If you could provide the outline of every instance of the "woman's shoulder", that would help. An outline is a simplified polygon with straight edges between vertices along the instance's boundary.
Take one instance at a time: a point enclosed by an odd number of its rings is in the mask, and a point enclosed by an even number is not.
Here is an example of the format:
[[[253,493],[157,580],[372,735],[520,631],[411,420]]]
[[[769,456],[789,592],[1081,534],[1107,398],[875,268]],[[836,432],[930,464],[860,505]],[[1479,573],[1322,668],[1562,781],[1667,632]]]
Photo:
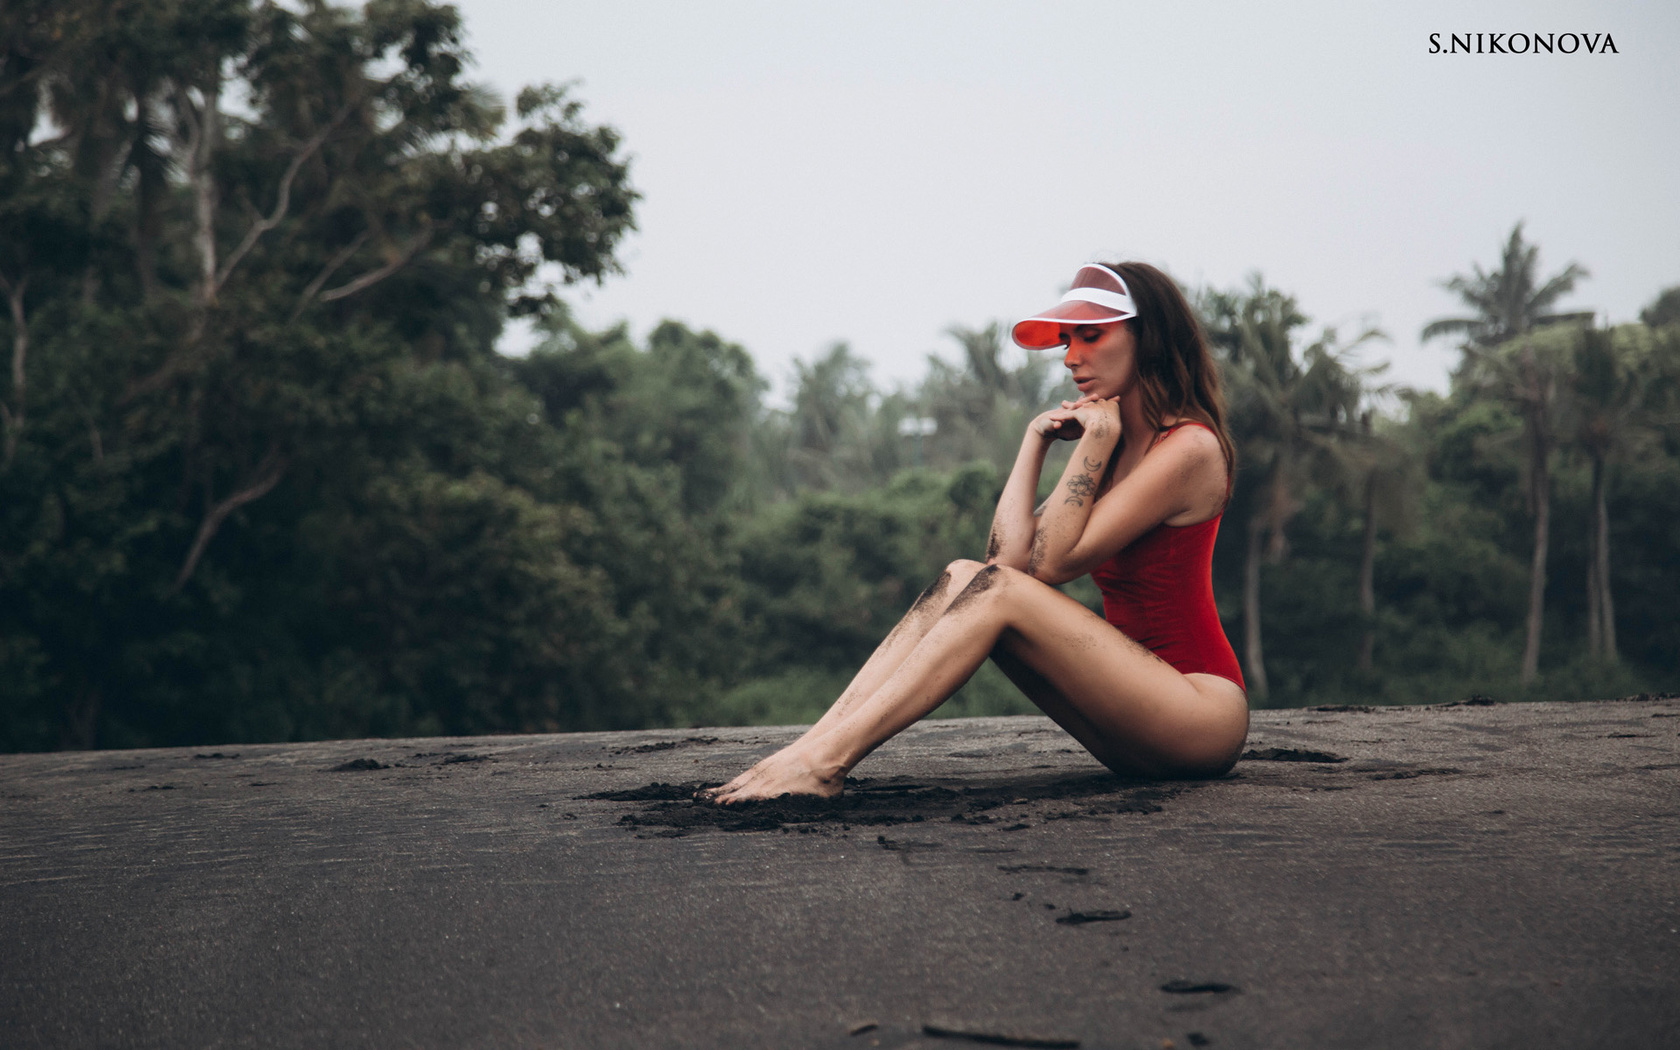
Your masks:
[[[1229,484],[1224,449],[1218,436],[1211,426],[1198,420],[1184,419],[1164,426],[1151,455],[1162,457],[1164,466],[1196,495],[1189,498],[1189,514],[1198,520],[1216,513],[1222,508],[1229,494]],[[1187,522],[1173,521],[1181,525]]]
[[[1157,434],[1155,447],[1160,448],[1169,444],[1182,454],[1192,454],[1201,457],[1211,452],[1223,464],[1224,453],[1220,441],[1214,429],[1208,424],[1198,420],[1187,418],[1168,423],[1164,422]]]

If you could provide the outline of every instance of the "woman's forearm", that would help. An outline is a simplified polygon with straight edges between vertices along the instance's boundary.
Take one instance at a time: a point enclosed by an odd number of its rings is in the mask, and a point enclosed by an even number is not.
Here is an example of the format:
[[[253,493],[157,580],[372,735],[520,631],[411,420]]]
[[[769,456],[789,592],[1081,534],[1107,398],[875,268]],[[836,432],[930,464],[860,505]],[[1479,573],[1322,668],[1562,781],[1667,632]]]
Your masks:
[[[1048,448],[1047,442],[1030,427],[1023,439],[1018,455],[996,509],[986,552],[986,562],[1025,571],[1028,567],[1037,521],[1033,513],[1039,478]]]
[[[1065,560],[1082,537],[1096,500],[1099,485],[1118,443],[1118,429],[1086,429],[1072,454],[1060,480],[1047,501],[1044,512],[1038,520],[1026,571],[1049,581],[1059,583],[1070,577],[1065,568]]]

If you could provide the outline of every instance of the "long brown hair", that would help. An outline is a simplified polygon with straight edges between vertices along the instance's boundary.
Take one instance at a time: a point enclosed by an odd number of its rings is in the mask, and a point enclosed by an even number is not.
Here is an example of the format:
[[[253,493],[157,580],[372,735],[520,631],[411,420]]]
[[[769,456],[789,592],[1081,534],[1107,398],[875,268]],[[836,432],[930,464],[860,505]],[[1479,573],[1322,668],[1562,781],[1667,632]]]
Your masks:
[[[1218,369],[1198,319],[1175,281],[1161,270],[1145,262],[1102,263],[1122,276],[1139,313],[1127,321],[1136,343],[1135,365],[1145,418],[1153,433],[1161,430],[1161,420],[1168,414],[1204,423],[1216,434],[1225,460],[1228,480],[1235,473],[1235,451],[1227,429],[1225,407]]]

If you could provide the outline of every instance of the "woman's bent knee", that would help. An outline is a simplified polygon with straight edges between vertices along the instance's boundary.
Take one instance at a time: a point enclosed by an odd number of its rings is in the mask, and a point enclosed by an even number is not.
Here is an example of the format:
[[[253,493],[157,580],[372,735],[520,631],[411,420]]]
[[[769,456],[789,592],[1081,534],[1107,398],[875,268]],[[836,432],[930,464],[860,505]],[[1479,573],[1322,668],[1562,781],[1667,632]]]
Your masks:
[[[976,572],[966,586],[955,597],[948,608],[947,612],[956,612],[982,601],[996,598],[999,593],[999,585],[1006,582],[1011,574],[1018,575],[1017,571],[996,565],[985,565]]]
[[[946,584],[944,611],[948,613],[966,610],[982,603],[992,605],[1014,591],[1014,587],[1031,578],[1021,571],[1005,566],[968,560],[960,560],[951,563],[940,579],[940,583]],[[937,585],[927,593],[932,593],[938,589]]]
[[[959,559],[948,564],[940,580],[948,581],[947,599],[961,593],[979,572],[987,567],[984,563],[969,559]]]
[[[936,612],[943,612],[954,596],[963,591],[976,573],[984,567],[982,563],[970,560],[957,560],[949,564],[943,573],[923,591],[912,604],[911,613],[915,614],[931,608]]]

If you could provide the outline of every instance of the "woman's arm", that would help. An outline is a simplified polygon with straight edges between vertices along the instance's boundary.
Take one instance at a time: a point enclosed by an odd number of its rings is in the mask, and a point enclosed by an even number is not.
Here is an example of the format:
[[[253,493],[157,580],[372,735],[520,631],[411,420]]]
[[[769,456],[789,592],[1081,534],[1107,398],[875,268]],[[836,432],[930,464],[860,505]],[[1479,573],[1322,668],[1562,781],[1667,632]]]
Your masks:
[[[1080,402],[1071,412],[1081,434],[1060,480],[1046,502],[1033,537],[1027,568],[1030,574],[1050,582],[1044,572],[1046,568],[1058,568],[1083,535],[1097,502],[1097,490],[1119,443],[1122,431],[1117,400]]]
[[[1183,427],[1152,448],[1100,499],[1089,498],[1118,442],[1119,418],[1112,402],[1097,419],[1090,418],[1104,403],[1098,402],[1080,410],[1085,432],[1037,528],[1028,571],[1053,586],[1084,575],[1154,527],[1175,518],[1203,520],[1222,505],[1225,490],[1223,454],[1213,433],[1199,427]],[[1112,432],[1105,437],[1096,434],[1104,415],[1112,420]]]
[[[986,562],[1027,571],[1042,506],[1035,510],[1033,506],[1045,457],[1051,444],[1059,440],[1077,440],[1082,432],[1077,416],[1078,402],[1063,401],[1060,407],[1043,412],[1029,423],[1015,462],[998,503],[988,542]]]
[[[991,528],[985,559],[988,564],[997,564],[1023,571],[1027,570],[1037,524],[1033,505],[1044,460],[1051,440],[1042,431],[1041,416],[1032,421],[1026,430],[1015,462],[998,503]]]

